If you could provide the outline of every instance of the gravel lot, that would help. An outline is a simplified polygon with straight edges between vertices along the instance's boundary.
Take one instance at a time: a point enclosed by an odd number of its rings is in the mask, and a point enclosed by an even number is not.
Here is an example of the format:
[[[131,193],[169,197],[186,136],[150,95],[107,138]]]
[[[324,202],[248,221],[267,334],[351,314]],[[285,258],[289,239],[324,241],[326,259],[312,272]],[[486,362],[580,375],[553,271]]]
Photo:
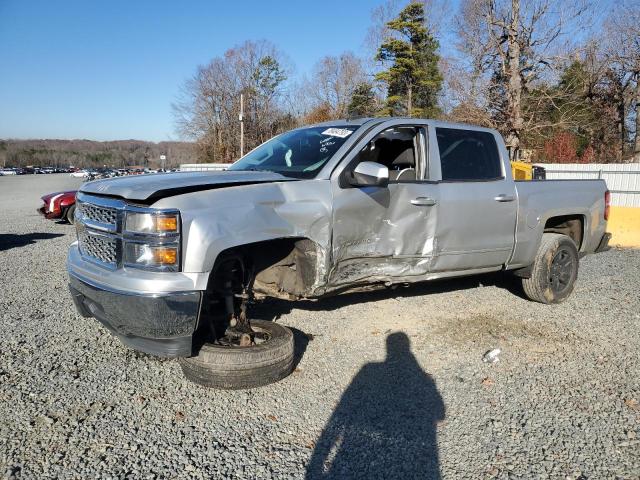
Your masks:
[[[486,276],[294,304],[272,301],[255,307],[255,314],[295,328],[301,358],[295,372],[281,383],[250,391],[228,392],[201,388],[184,381],[177,363],[138,354],[124,347],[94,320],[78,317],[66,289],[65,254],[75,235],[71,226],[44,220],[35,213],[41,194],[77,186],[80,182],[65,175],[0,177],[0,456],[0,475],[22,478],[444,478],[640,478],[640,251],[616,250],[583,259],[577,289],[567,302],[557,307],[534,304],[519,297],[500,276]],[[498,346],[503,351],[497,364],[482,363],[483,352]]]

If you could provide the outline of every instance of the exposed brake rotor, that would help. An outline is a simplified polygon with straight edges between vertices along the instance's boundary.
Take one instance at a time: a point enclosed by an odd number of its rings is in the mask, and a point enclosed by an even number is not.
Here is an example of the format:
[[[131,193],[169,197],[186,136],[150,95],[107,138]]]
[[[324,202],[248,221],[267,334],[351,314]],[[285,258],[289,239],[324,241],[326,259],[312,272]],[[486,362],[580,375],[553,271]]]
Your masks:
[[[257,345],[268,340],[269,336],[266,332],[256,331],[251,328],[251,322],[247,315],[247,308],[252,299],[252,293],[250,287],[251,282],[246,282],[245,270],[242,260],[236,256],[226,260],[221,267],[226,263],[232,266],[224,272],[229,275],[224,280],[222,287],[218,289],[224,300],[227,319],[227,326],[223,336],[217,338],[216,343],[220,345],[234,347],[247,347]]]

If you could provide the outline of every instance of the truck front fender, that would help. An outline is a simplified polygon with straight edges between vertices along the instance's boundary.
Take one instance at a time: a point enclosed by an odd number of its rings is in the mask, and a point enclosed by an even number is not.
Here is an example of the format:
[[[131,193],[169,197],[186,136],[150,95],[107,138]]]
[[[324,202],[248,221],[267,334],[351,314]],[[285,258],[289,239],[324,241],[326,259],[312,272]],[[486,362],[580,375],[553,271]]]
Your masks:
[[[211,272],[218,256],[227,250],[253,244],[263,244],[265,249],[270,247],[268,242],[280,239],[308,239],[317,247],[317,272],[315,284],[323,284],[329,262],[331,235],[331,189],[329,180],[310,180],[294,182],[276,182],[190,193],[162,200],[153,206],[163,207],[170,206],[180,210],[182,219],[183,272]]]

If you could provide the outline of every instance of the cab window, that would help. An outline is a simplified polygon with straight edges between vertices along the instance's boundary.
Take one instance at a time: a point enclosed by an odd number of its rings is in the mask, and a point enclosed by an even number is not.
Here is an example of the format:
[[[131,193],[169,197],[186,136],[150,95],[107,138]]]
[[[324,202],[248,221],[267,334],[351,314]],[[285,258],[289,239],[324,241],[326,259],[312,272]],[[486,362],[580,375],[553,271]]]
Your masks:
[[[436,133],[440,157],[442,176],[442,181],[489,181],[503,178],[501,162],[494,136],[490,132],[445,128],[436,128]]]
[[[408,182],[420,179],[419,172],[419,134],[419,128],[413,127],[393,127],[378,134],[359,152],[356,164],[365,161],[375,162],[386,166],[389,170],[389,182]]]

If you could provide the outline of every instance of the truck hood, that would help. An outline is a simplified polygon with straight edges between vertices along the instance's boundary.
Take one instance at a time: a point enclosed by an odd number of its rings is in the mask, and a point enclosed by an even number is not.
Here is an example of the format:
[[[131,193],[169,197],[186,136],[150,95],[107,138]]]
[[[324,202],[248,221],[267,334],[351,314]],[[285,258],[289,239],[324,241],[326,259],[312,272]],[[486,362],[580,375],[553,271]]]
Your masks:
[[[80,192],[114,197],[150,204],[160,199],[176,195],[204,190],[262,183],[293,181],[298,180],[271,172],[235,171],[219,171],[215,172],[183,172],[142,175],[134,175],[125,177],[92,181],[85,184],[80,188]]]

